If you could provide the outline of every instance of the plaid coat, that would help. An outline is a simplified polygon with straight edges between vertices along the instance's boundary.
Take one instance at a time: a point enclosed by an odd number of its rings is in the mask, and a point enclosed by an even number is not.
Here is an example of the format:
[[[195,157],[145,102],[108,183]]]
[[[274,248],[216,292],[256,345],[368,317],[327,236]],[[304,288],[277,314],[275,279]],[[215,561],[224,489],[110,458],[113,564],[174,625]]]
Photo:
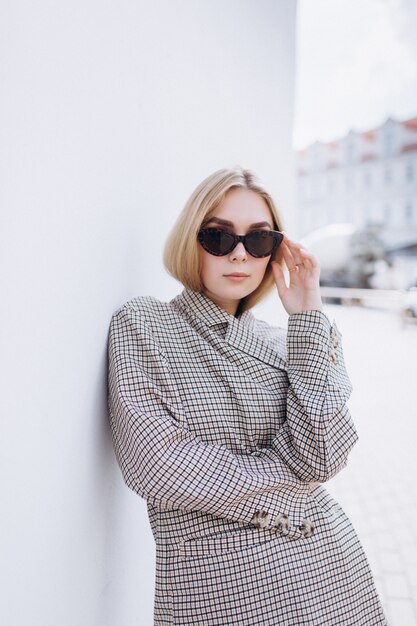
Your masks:
[[[284,626],[378,626],[386,623],[363,549],[344,512],[321,485],[345,466],[348,454],[358,438],[346,404],[352,388],[344,367],[340,333],[319,310],[290,315],[287,331],[256,320],[249,310],[236,319],[201,294],[186,289],[168,304],[151,297],[139,297],[128,302],[113,315],[109,339],[109,412],[115,450],[126,485],[147,500],[150,522],[156,543],[156,581],[154,615],[156,626]]]

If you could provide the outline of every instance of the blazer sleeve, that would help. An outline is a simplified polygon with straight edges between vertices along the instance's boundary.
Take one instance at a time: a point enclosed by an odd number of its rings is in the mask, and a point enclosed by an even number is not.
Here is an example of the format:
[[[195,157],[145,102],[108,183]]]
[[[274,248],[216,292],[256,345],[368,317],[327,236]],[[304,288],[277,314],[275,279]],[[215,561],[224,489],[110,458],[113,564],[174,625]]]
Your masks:
[[[358,438],[351,416],[346,403],[352,391],[352,387],[345,368],[341,343],[341,335],[335,324],[331,325],[329,320],[324,313],[315,310],[298,313],[290,316],[288,321],[287,342],[287,370],[289,381],[286,422],[273,440],[272,448],[300,479],[321,482],[327,481],[346,465],[347,457]]]
[[[250,523],[257,511],[268,511],[272,519],[280,515],[288,515],[291,524],[298,526],[303,520],[306,500],[311,488],[308,482],[301,480],[277,454],[272,458],[235,454],[225,446],[209,444],[200,440],[187,430],[180,398],[169,367],[140,311],[124,305],[112,318],[109,336],[109,365],[108,398],[111,431],[117,459],[127,486],[151,503],[162,508],[200,511],[239,522]]]

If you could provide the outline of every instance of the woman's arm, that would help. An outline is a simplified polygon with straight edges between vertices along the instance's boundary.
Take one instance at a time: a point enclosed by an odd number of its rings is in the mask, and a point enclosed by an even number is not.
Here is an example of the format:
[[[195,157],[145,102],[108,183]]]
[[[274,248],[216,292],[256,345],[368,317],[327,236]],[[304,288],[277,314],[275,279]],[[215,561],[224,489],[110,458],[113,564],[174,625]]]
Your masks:
[[[300,479],[323,482],[335,475],[346,463],[348,454],[358,439],[355,428],[346,404],[351,392],[351,384],[345,369],[341,343],[341,335],[335,325],[331,326],[325,314],[320,311],[311,310],[294,314],[289,317],[287,337],[287,363],[289,382],[287,405],[287,419],[273,441],[272,448]]]
[[[285,235],[282,245],[283,257],[289,273],[289,285],[287,286],[282,267],[274,261],[272,267],[279,297],[289,316],[287,338],[287,367],[289,382],[287,405],[287,419],[273,441],[272,448],[300,479],[321,482],[328,480],[345,465],[348,454],[358,438],[346,403],[351,393],[351,385],[345,369],[341,344],[341,336],[335,325],[331,327],[329,320],[323,313],[319,282],[320,266],[315,256]],[[269,454],[262,451],[261,455]]]
[[[250,523],[256,511],[268,511],[272,519],[288,514],[290,525],[299,526],[302,522],[307,496],[310,490],[309,483],[297,477],[286,463],[276,455],[271,458],[234,454],[227,448],[206,443],[193,436],[184,426],[186,419],[176,387],[167,363],[139,312],[125,305],[112,317],[109,338],[109,407],[111,427],[116,454],[126,484],[138,494],[159,507],[201,511],[243,523]]]

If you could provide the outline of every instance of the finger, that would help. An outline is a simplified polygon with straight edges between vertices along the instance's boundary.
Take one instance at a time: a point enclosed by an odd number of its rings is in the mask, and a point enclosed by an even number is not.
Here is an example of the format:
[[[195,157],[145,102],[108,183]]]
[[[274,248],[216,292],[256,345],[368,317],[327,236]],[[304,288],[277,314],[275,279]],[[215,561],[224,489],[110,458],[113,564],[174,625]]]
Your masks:
[[[292,251],[293,257],[295,262],[298,266],[302,266],[303,264],[303,257],[299,251],[295,250],[296,251]]]
[[[310,259],[303,257],[302,263],[300,265],[300,271],[305,270],[309,272],[310,272],[315,269],[314,268],[312,264]]]
[[[293,241],[294,240],[289,240],[288,239],[287,244],[291,252],[296,263],[297,264],[301,264],[302,262],[302,251],[303,249],[301,244]]]
[[[314,267],[319,267],[319,263],[316,257],[310,252],[302,248],[301,247],[300,253],[304,263],[307,259],[308,260],[311,266]]]
[[[313,265],[310,259],[304,259],[303,264],[303,266],[304,270],[312,274],[319,269],[314,266]]]
[[[303,246],[301,242],[298,242],[291,238],[286,234],[284,234],[284,241],[292,248],[302,248]]]
[[[304,251],[308,253],[310,253],[310,251],[306,249],[303,243],[295,241],[287,236],[285,236],[284,239],[285,242],[288,246],[293,252],[294,253],[299,253],[300,251]]]
[[[289,277],[289,286],[294,286],[298,284],[300,272],[303,268],[303,264],[301,258],[297,264],[297,259],[295,259],[292,253],[289,249],[285,251],[283,248],[283,254],[285,262],[287,266]]]
[[[275,281],[280,298],[282,298],[285,293],[287,289],[287,285],[286,285],[284,273],[281,266],[278,262],[272,262],[271,265]]]
[[[290,249],[287,244],[283,242],[281,245],[282,252],[283,254],[284,260],[289,270],[292,270],[297,264]]]

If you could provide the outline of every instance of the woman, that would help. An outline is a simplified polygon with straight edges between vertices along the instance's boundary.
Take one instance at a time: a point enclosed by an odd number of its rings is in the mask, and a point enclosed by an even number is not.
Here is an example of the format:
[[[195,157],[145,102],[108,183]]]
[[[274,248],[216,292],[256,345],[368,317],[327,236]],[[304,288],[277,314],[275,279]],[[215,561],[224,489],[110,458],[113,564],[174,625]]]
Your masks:
[[[181,294],[166,304],[151,297],[138,297],[123,305],[112,318],[109,347],[109,409],[115,449],[127,486],[146,499],[156,547],[155,625],[270,626],[378,626],[386,623],[363,550],[345,513],[321,485],[342,468],[357,437],[346,403],[351,391],[342,356],[341,335],[323,313],[319,287],[319,266],[315,257],[285,235],[273,199],[250,171],[237,168],[217,171],[200,184],[189,199],[167,242],[164,259],[167,270],[186,287]],[[287,331],[256,320],[249,309],[275,287],[289,317]],[[283,265],[289,269],[289,287],[284,278]]]

